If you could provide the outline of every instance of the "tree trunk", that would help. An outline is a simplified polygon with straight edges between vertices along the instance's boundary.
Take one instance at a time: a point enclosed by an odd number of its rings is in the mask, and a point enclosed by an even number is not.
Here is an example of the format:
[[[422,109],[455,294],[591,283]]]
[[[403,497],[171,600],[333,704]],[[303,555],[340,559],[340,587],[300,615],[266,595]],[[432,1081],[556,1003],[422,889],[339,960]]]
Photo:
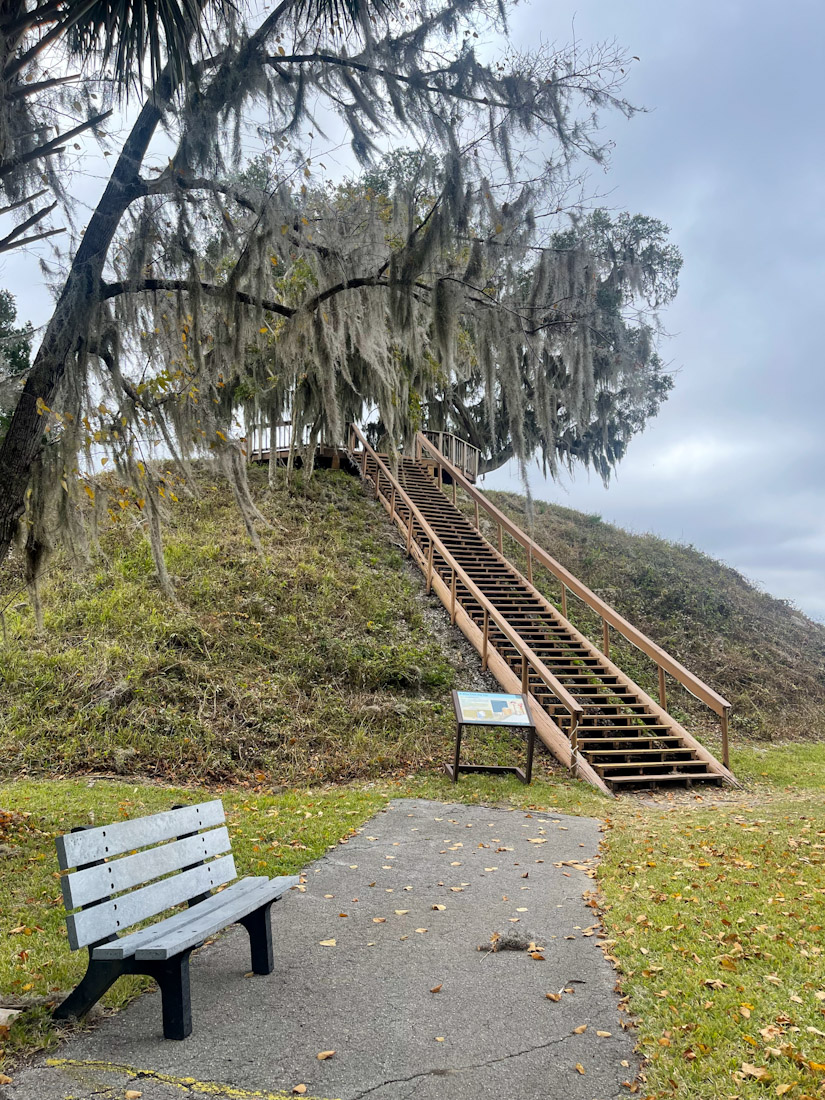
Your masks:
[[[130,204],[146,191],[140,177],[140,167],[161,116],[157,94],[143,108],[124,146],[105,191],[87,227],[67,279],[0,448],[0,565],[7,556],[18,521],[25,509],[25,495],[32,467],[42,446],[43,430],[54,395],[73,358],[83,359],[88,323],[100,301],[101,277],[110,246],[124,213]],[[169,94],[168,80],[162,80],[166,99]]]

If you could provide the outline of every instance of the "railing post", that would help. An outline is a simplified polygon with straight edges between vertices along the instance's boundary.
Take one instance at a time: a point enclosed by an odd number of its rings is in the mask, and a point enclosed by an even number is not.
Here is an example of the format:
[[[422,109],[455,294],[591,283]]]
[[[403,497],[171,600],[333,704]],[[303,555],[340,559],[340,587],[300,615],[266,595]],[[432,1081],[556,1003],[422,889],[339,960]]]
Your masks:
[[[605,656],[609,657],[610,651],[610,629],[609,624],[606,619],[602,619],[603,627],[603,652]]]
[[[427,587],[426,588],[427,594],[430,594],[432,588],[433,572],[434,550],[434,545],[431,537],[429,544],[428,557]]]
[[[578,751],[578,715],[575,714],[571,714],[570,737],[571,749],[574,756]]]
[[[665,672],[660,664],[658,667],[658,677],[659,699],[660,705],[664,711],[667,709],[667,703],[665,679]]]
[[[413,531],[413,513],[410,508],[407,535],[407,553],[409,557],[411,554],[412,541]]]
[[[380,491],[380,477],[381,475],[380,466],[376,465],[375,477],[374,486],[374,497],[377,501],[379,499]]]
[[[367,458],[367,451],[365,445],[362,452],[362,475],[365,479],[366,476]]]
[[[452,625],[455,625],[456,619],[456,584],[457,576],[455,567],[453,567],[451,581],[451,604],[450,608],[451,620]]]
[[[439,490],[443,490],[443,471],[442,466],[440,462],[438,462],[438,486]]]
[[[532,546],[528,545],[527,550],[527,577],[530,584],[532,585],[533,581],[532,560],[532,554],[531,547]]]
[[[488,666],[489,623],[489,612],[485,607],[483,619],[483,636],[482,659],[482,671],[486,671]]]
[[[474,498],[475,514],[475,526],[476,530],[480,530],[479,511],[478,500]]]
[[[452,483],[452,501],[454,508],[457,504],[457,485],[456,480],[453,476]]]
[[[394,485],[392,486],[391,501],[391,506],[390,515],[391,519],[395,519],[396,494],[396,490]]]
[[[502,527],[500,523],[498,525],[498,551],[500,555],[503,555],[503,538]]]
[[[522,693],[527,694],[529,690],[528,663],[525,655],[522,655]]]
[[[561,593],[561,603],[562,615],[566,620],[568,616],[567,603],[567,590],[566,586],[562,582]]]
[[[729,749],[728,726],[729,708],[724,708],[721,716],[722,736],[722,761],[725,767],[729,769],[730,767]]]

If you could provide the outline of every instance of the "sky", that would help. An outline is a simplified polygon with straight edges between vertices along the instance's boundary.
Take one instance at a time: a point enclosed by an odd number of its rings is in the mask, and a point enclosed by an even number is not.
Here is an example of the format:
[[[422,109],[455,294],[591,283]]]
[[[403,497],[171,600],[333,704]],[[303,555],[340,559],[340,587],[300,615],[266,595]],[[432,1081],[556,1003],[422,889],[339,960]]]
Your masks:
[[[726,562],[775,595],[790,600],[812,617],[825,621],[825,388],[821,328],[825,311],[825,214],[822,201],[825,176],[825,6],[818,0],[668,0],[533,0],[518,5],[510,27],[517,44],[616,41],[640,59],[630,67],[626,96],[646,112],[627,120],[617,114],[604,116],[604,136],[615,144],[608,174],[594,173],[593,182],[608,208],[656,216],[668,224],[685,260],[678,297],[662,318],[670,335],[660,350],[676,376],[671,396],[645,433],[634,439],[609,488],[584,471],[547,483],[536,466],[529,477],[533,496],[599,515],[625,528],[686,542]],[[0,265],[0,284],[16,293],[19,316],[39,324],[48,319],[51,304],[34,257],[12,253]],[[106,176],[105,161],[86,155],[85,176],[72,185],[81,199],[92,203]],[[517,470],[507,467],[486,478],[483,487],[521,489]]]
[[[585,472],[547,483],[536,466],[529,477],[533,496],[592,513],[625,528],[688,543],[731,565],[776,596],[791,600],[810,616],[825,621],[825,380],[822,328],[825,317],[825,4],[800,0],[779,4],[762,0],[554,0],[550,2],[523,4],[511,27],[516,40],[534,44],[539,26],[548,40],[591,42],[614,39],[640,58],[631,68],[626,97],[648,111],[631,119],[606,118],[605,135],[616,143],[608,175],[593,176],[609,207],[656,216],[667,223],[685,258],[679,294],[662,318],[670,335],[660,350],[676,376],[672,395],[645,433],[634,439],[609,488]],[[521,490],[513,465],[485,478],[484,487]]]

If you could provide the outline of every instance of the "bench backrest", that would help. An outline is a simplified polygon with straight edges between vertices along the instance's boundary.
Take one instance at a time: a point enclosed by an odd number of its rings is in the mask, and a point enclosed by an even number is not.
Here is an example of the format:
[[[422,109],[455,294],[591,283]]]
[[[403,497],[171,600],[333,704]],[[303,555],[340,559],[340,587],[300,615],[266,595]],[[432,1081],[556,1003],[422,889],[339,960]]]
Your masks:
[[[61,877],[65,909],[80,911],[66,913],[70,948],[75,949],[114,937],[132,925],[234,880],[236,874],[221,800],[212,801],[66,834],[56,839],[58,862],[62,871],[75,870]]]

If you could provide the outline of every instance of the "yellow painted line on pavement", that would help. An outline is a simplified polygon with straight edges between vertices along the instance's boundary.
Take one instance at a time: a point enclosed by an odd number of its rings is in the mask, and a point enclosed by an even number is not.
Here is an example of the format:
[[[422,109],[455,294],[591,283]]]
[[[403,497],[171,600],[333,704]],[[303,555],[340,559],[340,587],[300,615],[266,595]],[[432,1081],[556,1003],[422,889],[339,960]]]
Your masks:
[[[268,1092],[245,1089],[215,1082],[202,1082],[190,1077],[178,1077],[150,1070],[146,1070],[128,1065],[91,1060],[61,1059],[46,1059],[46,1065],[55,1068],[78,1068],[124,1074],[136,1080],[152,1080],[196,1094],[218,1097],[222,1100],[292,1100],[295,1092]],[[305,1100],[313,1100],[308,1094],[304,1094]]]

